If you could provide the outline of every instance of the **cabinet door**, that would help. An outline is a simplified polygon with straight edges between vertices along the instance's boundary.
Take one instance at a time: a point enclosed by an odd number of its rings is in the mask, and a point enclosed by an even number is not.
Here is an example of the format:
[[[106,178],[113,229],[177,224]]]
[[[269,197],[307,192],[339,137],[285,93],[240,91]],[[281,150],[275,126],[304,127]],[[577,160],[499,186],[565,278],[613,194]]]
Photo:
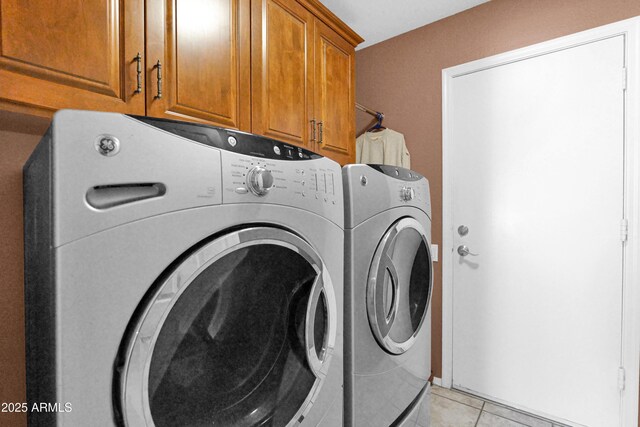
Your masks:
[[[250,0],[148,0],[146,9],[147,25],[147,112],[149,116],[195,121],[246,130],[250,130]]]
[[[321,22],[317,20],[315,39],[315,106],[314,110],[318,128],[317,146],[311,149],[344,165],[353,162],[355,158],[355,89],[354,85],[355,77],[355,51],[353,46],[347,42],[333,30]]]
[[[253,132],[301,146],[308,146],[311,134],[311,123],[313,104],[313,32],[314,18],[308,11],[294,0],[254,0],[252,4],[252,91],[253,99],[252,128]]]
[[[144,95],[135,92],[137,86],[136,53],[144,54],[144,43],[143,0],[105,0],[101,1],[59,0],[53,2],[49,0],[0,0],[0,107],[12,110],[46,113],[63,108],[92,109],[144,114]]]

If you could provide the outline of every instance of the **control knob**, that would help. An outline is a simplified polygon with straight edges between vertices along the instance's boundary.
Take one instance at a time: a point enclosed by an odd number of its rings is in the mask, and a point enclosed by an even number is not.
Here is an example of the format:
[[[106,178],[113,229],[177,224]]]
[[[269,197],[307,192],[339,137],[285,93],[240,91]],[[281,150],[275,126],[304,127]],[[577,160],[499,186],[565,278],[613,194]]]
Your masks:
[[[410,201],[414,199],[415,195],[415,191],[413,188],[409,187],[403,187],[401,190],[401,199],[404,201]]]
[[[247,186],[250,191],[257,196],[265,196],[274,185],[274,180],[272,175],[270,171],[262,167],[258,166],[250,170],[247,175]]]

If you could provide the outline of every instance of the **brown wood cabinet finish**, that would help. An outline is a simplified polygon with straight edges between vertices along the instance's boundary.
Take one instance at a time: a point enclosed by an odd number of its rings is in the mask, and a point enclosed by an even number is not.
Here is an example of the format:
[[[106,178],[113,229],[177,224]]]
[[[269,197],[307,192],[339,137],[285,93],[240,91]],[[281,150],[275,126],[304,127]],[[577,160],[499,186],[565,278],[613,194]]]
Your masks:
[[[254,0],[252,6],[252,103],[253,113],[252,132],[267,136],[301,146],[308,147],[311,133],[310,121],[313,108],[312,88],[313,84],[313,49],[308,46],[313,42],[314,30],[314,17],[303,7],[294,0]]]
[[[343,164],[350,163],[355,160],[355,90],[354,84],[355,76],[355,51],[353,46],[348,43],[337,33],[322,22],[317,22],[315,37],[315,103],[314,114],[317,121],[318,131],[317,145],[314,150]]]
[[[147,114],[151,116],[202,122],[250,131],[250,39],[249,32],[250,0],[146,0],[147,29],[147,62],[146,67],[148,86],[146,91]]]
[[[109,111],[193,121],[250,131],[311,149],[344,164],[354,160],[355,125],[354,120],[354,46],[363,40],[316,0],[105,0],[100,2],[76,0],[0,0],[0,109],[47,116],[58,109],[67,108]]]
[[[252,5],[252,131],[260,134],[303,146],[344,164],[353,161],[355,157],[355,102],[354,97],[355,53],[354,46],[362,40],[342,24],[333,29],[327,22],[336,24],[339,20],[318,2],[298,0],[253,0]]]
[[[145,111],[143,95],[135,92],[137,85],[136,63],[135,58],[138,53],[144,54],[144,27],[142,2],[138,0],[112,0],[97,2],[90,2],[79,0],[60,0],[53,2],[45,0],[0,0],[0,95],[3,105],[17,104],[16,110],[27,107],[51,111],[63,108],[72,108],[102,110],[141,114]]]

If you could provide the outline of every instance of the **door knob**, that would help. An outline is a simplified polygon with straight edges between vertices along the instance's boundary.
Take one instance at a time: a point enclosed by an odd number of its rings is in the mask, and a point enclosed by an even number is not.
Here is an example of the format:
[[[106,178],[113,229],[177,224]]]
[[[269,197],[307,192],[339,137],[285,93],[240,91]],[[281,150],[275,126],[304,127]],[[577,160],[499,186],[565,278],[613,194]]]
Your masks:
[[[460,225],[457,230],[460,236],[465,236],[467,235],[469,231],[468,227],[464,225]]]
[[[478,254],[470,252],[469,248],[465,245],[460,245],[457,249],[458,254],[463,257],[469,255],[473,256],[477,256]]]

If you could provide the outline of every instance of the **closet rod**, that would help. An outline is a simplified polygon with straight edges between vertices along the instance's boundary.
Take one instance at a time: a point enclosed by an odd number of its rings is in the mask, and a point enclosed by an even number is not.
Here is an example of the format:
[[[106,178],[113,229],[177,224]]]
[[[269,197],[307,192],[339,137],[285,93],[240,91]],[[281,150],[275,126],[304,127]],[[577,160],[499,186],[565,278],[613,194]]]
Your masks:
[[[364,106],[358,103],[355,104],[355,105],[357,109],[358,109],[369,114],[374,116],[378,118],[380,115],[380,117],[384,117],[384,114],[371,109]]]

